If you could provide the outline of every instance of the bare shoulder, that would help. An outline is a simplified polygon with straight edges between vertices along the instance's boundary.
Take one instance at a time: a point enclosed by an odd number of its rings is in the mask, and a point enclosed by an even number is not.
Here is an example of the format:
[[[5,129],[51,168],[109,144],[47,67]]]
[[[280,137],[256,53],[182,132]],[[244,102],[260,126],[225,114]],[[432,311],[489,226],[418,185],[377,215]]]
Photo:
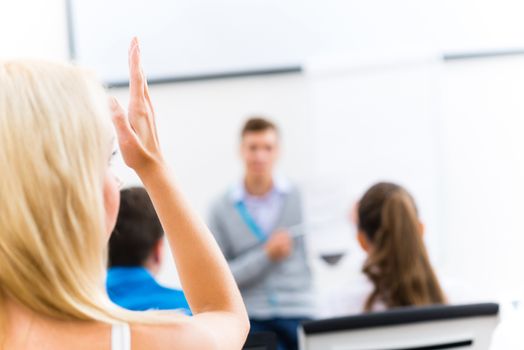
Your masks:
[[[185,317],[171,324],[147,325],[133,324],[131,327],[133,349],[140,350],[153,349],[157,350],[198,349],[220,349],[219,344],[213,332],[199,322],[196,322],[193,318]]]

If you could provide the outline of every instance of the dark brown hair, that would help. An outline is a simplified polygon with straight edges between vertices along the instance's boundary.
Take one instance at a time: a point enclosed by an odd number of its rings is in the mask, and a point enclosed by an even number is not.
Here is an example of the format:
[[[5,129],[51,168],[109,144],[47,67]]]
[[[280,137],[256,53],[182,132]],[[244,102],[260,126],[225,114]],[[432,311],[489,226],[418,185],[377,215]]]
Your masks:
[[[363,271],[373,283],[374,289],[368,298],[365,305],[365,311],[371,311],[377,301],[383,302],[387,308],[407,306],[416,306],[445,303],[445,296],[430,263],[427,251],[424,244],[416,205],[411,195],[402,187],[392,183],[378,183],[370,188],[361,199],[358,206],[358,221],[359,231],[364,233],[371,246]]]
[[[163,236],[163,230],[161,224],[150,199],[145,189],[140,187],[134,187],[125,189],[121,191],[120,207],[116,225],[109,241],[109,266],[142,266],[151,254],[155,246]]]
[[[252,117],[247,120],[242,128],[241,133],[241,137],[244,137],[247,133],[254,132],[260,132],[268,130],[274,130],[278,135],[279,131],[276,125],[271,121],[263,117],[257,117]]]

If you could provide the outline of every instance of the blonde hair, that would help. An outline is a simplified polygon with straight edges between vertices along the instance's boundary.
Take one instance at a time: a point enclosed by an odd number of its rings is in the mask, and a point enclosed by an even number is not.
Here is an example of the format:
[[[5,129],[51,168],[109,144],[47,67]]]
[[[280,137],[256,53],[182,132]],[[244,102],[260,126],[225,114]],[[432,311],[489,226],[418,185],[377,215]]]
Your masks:
[[[111,323],[123,321],[148,321],[139,314],[125,311],[111,303],[105,291],[104,282],[106,270],[106,246],[107,242],[103,193],[103,178],[112,147],[112,130],[107,97],[101,85],[88,73],[71,65],[36,62],[14,61],[0,63],[0,164],[4,164],[0,178],[0,293],[13,298],[39,314],[65,320],[93,320]]]

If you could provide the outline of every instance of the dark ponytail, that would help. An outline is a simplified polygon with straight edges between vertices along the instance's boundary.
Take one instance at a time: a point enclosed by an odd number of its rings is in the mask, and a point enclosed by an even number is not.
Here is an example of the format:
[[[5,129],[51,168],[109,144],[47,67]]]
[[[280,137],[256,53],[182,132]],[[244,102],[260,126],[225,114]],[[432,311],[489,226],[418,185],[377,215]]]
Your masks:
[[[379,183],[369,189],[359,203],[359,230],[365,234],[371,247],[368,257],[362,270],[374,284],[374,290],[367,300],[364,311],[371,311],[375,303],[379,301],[384,303],[387,308],[406,306],[415,306],[445,303],[445,297],[430,263],[420,230],[421,230],[416,207],[413,199],[408,192],[401,187],[391,183]]]

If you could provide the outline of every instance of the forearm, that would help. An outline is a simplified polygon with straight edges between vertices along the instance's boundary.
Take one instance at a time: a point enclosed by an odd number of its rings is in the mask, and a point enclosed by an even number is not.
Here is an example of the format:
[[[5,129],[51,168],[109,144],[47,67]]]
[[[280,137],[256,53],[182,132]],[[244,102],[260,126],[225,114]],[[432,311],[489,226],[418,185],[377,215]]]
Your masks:
[[[151,198],[162,224],[170,245],[184,291],[194,314],[209,311],[230,311],[240,313],[245,312],[241,297],[235,282],[226,262],[216,242],[208,229],[201,219],[190,209],[185,200],[167,166],[161,162],[157,162],[148,169],[138,173]]]
[[[268,271],[272,264],[272,263],[264,249],[264,247],[260,246],[253,249],[233,259],[228,260],[228,262],[234,277],[239,287],[243,287],[259,279]]]

